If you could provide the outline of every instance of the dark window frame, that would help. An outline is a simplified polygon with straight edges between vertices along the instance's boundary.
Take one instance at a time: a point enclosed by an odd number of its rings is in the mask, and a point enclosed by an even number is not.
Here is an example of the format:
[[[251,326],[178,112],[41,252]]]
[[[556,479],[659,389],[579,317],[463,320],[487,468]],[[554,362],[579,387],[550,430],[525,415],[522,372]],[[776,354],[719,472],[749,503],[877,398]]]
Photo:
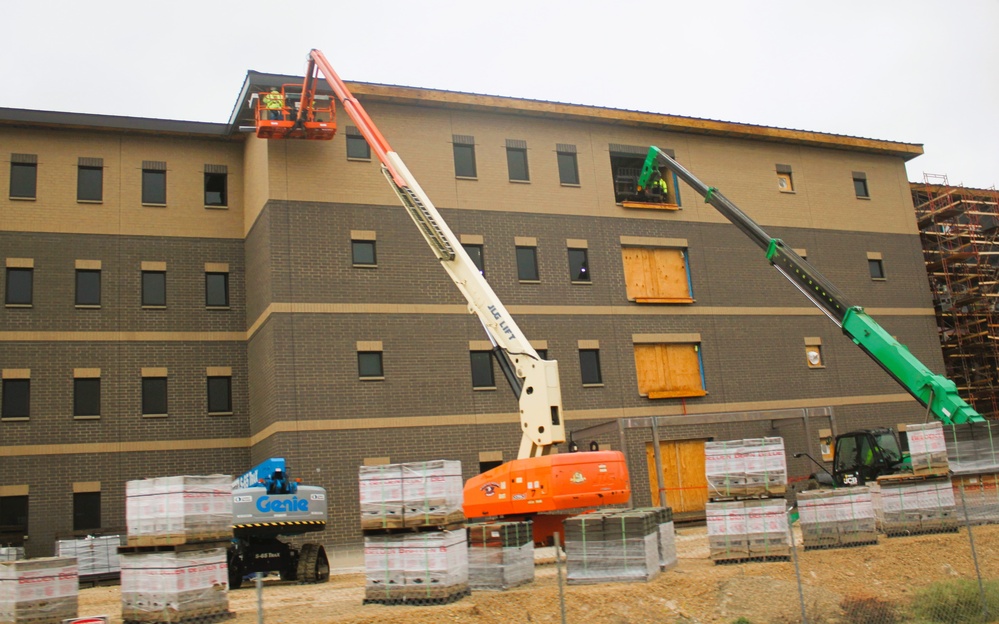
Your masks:
[[[481,275],[484,275],[484,245],[479,243],[469,244],[462,243],[462,246],[476,267],[479,271]]]
[[[101,416],[101,379],[98,377],[78,377],[74,379],[73,418],[92,418]]]
[[[371,153],[370,146],[365,139],[360,133],[354,134],[348,129],[345,134],[346,140],[346,156],[348,160],[371,161]]]
[[[362,240],[352,239],[351,244],[351,253],[352,265],[356,267],[377,267],[377,245],[375,240]],[[361,255],[365,249],[370,249],[370,262],[366,261],[368,258],[367,254]]]
[[[75,280],[75,305],[78,307],[101,307],[102,283],[101,269],[76,269]],[[92,278],[96,275],[96,287],[93,283],[87,284],[85,278]]]
[[[519,282],[540,282],[540,274],[539,269],[537,247],[528,245],[515,246],[516,262]],[[532,266],[527,266],[523,263],[528,260],[525,254],[529,252]],[[530,269],[533,269],[533,276],[525,276]]]
[[[169,387],[168,377],[151,376],[142,378],[141,404],[141,411],[143,416],[167,416],[169,407],[168,394]]]
[[[470,355],[471,377],[473,390],[492,390],[496,389],[495,368],[493,361],[493,352],[485,350],[471,350]],[[489,381],[488,385],[484,382]]]
[[[603,385],[602,372],[600,362],[599,349],[589,348],[581,348],[579,351],[579,359],[582,385],[587,386],[594,386]]]
[[[885,280],[886,276],[884,268],[883,260],[878,258],[868,258],[868,264],[869,272],[872,280]]]
[[[384,379],[384,360],[382,351],[365,350],[357,352],[358,375],[359,379],[365,380],[377,380]]]
[[[165,206],[167,203],[167,171],[163,169],[142,168],[141,201],[142,205]]]
[[[73,528],[74,532],[79,532],[96,530],[102,528],[101,511],[101,491],[94,492],[74,492],[73,497]]]
[[[5,304],[8,306],[33,306],[33,279],[34,267],[7,267],[5,278]],[[27,276],[27,281],[23,283],[22,278],[13,279],[14,283],[12,289],[12,280],[13,276]]]
[[[32,200],[37,199],[37,162],[11,162],[10,174],[9,199]]]
[[[226,309],[230,308],[229,277],[229,273],[221,271],[206,271],[205,276],[205,304],[207,308]],[[218,299],[219,289],[217,284],[213,289],[212,280],[222,279],[221,290],[222,299]]]
[[[475,145],[467,143],[459,143],[455,142],[453,144],[453,153],[455,172],[455,177],[466,179],[477,179],[477,169],[475,153]]]
[[[0,383],[0,418],[7,419],[30,419],[31,388],[30,379],[3,379]]]
[[[528,155],[526,147],[519,147],[507,146],[506,151],[508,170],[508,177],[511,182],[530,182],[530,173]],[[516,177],[514,173],[520,174],[522,169],[522,177]],[[518,169],[515,173],[515,167]]]
[[[204,174],[204,205],[207,207],[219,208],[228,207],[228,174],[219,172],[206,172]],[[221,189],[216,187],[221,184]],[[215,195],[219,197],[215,200]]]
[[[589,263],[588,254],[588,249],[584,248],[568,248],[569,273],[571,282],[575,284],[588,284],[592,283],[592,275]],[[581,253],[582,261],[578,260]]]
[[[232,398],[232,379],[231,375],[213,375],[207,377],[206,383],[207,397],[207,410],[209,415],[227,415],[233,413]]]
[[[0,525],[4,531],[4,537],[10,536],[20,538],[28,535],[30,503],[28,495],[16,495],[12,496],[0,496]]]
[[[576,152],[560,151],[556,151],[560,184],[566,186],[580,186],[580,180],[578,164],[578,157]]]
[[[166,271],[152,270],[143,270],[141,278],[141,303],[142,307],[155,308],[166,308],[167,302]],[[157,276],[162,276],[162,285],[160,286],[151,281],[147,283],[147,279],[151,280]],[[157,293],[151,292],[154,288],[162,292]],[[152,297],[158,293],[159,297]]]
[[[862,172],[854,172],[852,176],[856,198],[870,199],[870,191],[867,179],[866,174]]]
[[[77,202],[84,202],[103,203],[103,166],[78,165],[77,194]]]

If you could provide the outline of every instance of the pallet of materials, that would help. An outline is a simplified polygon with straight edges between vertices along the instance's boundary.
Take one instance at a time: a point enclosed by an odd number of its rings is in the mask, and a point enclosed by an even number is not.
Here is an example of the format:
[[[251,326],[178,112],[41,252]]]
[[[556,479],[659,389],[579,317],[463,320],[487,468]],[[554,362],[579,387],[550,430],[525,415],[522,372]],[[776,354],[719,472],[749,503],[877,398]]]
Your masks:
[[[365,584],[364,604],[407,605],[427,605],[451,603],[469,594],[469,563],[467,533],[463,528],[451,531],[445,530],[400,533],[366,534],[364,540]]]
[[[890,478],[880,477],[875,490],[875,509],[881,529],[888,537],[895,536],[928,533],[953,532],[959,527],[960,522],[957,513],[950,477],[923,478]]]
[[[118,553],[118,548],[121,544],[122,540],[120,535],[111,535],[69,540],[65,539],[57,540],[56,547],[57,555],[61,557],[73,557],[77,559],[80,579],[83,581],[90,577],[117,575],[120,569]]]
[[[460,461],[437,460],[432,461],[371,466],[360,466],[359,471],[359,485],[362,531],[398,529],[410,527],[446,527],[463,523],[465,519],[463,512],[463,484]]]
[[[173,623],[193,621],[212,621],[229,616],[228,579],[225,548],[183,550],[185,546],[135,547],[123,547],[121,555],[121,586],[122,618],[125,623]],[[163,549],[145,553],[142,548],[158,548]]]
[[[649,511],[655,515],[658,526],[659,559],[660,571],[666,571],[677,566],[677,556],[675,536],[675,526],[673,522],[672,508],[667,507],[652,507],[636,509],[636,511]]]
[[[497,522],[469,524],[467,528],[468,542],[469,587],[473,590],[504,590],[534,581],[534,555],[533,522]]]
[[[649,510],[622,510],[584,514],[566,519],[564,523],[568,583],[572,585],[590,584],[603,582],[650,581],[660,573],[659,529],[659,514]]]
[[[75,559],[64,556],[0,562],[0,624],[26,623],[37,624],[59,624],[65,619],[76,618],[78,610],[78,569]]]
[[[937,421],[924,424],[907,424],[905,429],[908,442],[913,473],[918,475],[925,474],[945,473],[949,470],[948,454],[942,422]]]
[[[805,550],[828,548],[835,548],[874,544],[877,540],[877,525],[872,493],[869,487],[853,487],[833,490],[811,490],[798,493],[797,502]]]
[[[784,496],[787,486],[786,458],[783,439],[779,437],[769,437],[738,440],[705,442],[705,470],[708,484],[709,498],[713,500],[727,500],[768,496],[773,497]]]
[[[963,520],[964,511],[967,511],[968,521],[975,524],[999,523],[999,468],[992,471],[980,473],[976,472],[952,475],[952,485],[959,518]]]
[[[710,558],[717,563],[731,563],[750,560],[767,561],[787,561],[790,555],[787,512],[784,499],[760,499],[723,502],[708,502],[706,508],[706,515]]]
[[[176,476],[130,481],[126,482],[126,510],[127,542],[129,546],[182,544],[193,541],[207,541],[232,538],[232,502],[231,477],[227,475],[210,475],[206,476]]]
[[[990,421],[977,423],[969,423],[958,425],[948,425],[943,428],[948,454],[948,461],[951,472],[955,474],[980,474],[999,473],[999,428]]]
[[[14,547],[9,546],[5,547],[0,547],[0,561],[13,561],[25,558],[24,549],[23,547]]]

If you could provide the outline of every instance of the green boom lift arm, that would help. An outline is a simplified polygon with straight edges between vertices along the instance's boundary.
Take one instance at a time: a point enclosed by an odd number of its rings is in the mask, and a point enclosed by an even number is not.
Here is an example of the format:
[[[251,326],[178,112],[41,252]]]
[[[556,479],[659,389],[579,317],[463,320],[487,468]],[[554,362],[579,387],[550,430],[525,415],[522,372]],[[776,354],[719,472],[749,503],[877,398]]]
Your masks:
[[[816,269],[780,240],[769,236],[763,229],[715,188],[707,186],[662,150],[652,145],[649,150],[638,183],[639,188],[645,188],[661,162],[677,176],[705,198],[705,202],[710,204],[765,251],[767,258],[773,266],[841,328],[843,332],[937,418],[945,424],[959,424],[986,420],[959,396],[955,384],[944,376],[935,374],[886,331],[860,307],[850,304],[844,295]]]

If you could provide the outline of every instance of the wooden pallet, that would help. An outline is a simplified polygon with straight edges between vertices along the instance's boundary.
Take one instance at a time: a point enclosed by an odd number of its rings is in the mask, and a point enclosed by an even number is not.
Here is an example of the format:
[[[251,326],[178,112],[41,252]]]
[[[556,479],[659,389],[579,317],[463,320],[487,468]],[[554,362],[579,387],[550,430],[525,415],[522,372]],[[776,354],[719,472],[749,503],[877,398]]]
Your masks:
[[[123,615],[123,624],[209,624],[235,618],[237,614],[232,611],[193,610],[185,613],[171,613],[166,615],[167,619],[162,619],[165,614],[159,613],[144,613],[136,620],[134,614]]]
[[[426,606],[450,604],[470,595],[472,591],[465,585],[460,585],[449,588],[443,588],[401,587],[390,590],[392,595],[384,597],[370,596],[366,595],[362,604],[377,604],[391,606],[405,605],[410,606]],[[376,589],[373,593],[381,593]]]
[[[676,211],[681,208],[676,204],[649,202],[626,201],[622,203],[622,207],[628,209],[648,209],[661,210]]]
[[[759,555],[743,557],[723,558],[719,558],[713,559],[713,563],[717,565],[731,565],[745,563],[778,562],[788,562],[792,558],[788,555]]]
[[[226,549],[231,542],[231,538],[216,538],[197,541],[189,541],[177,544],[169,543],[130,544],[126,546],[122,546],[118,547],[118,554],[130,554],[148,552],[187,552],[199,550],[206,550],[219,548]]]
[[[876,539],[875,540],[862,542],[850,543],[839,543],[823,545],[804,545],[804,551],[827,550],[859,547],[874,545],[878,543]]]
[[[917,482],[921,481],[934,480],[949,476],[949,469],[937,469],[930,471],[922,471],[918,473],[904,473],[888,475],[884,475],[877,478],[877,483],[886,483],[893,484],[909,482]]]
[[[447,524],[435,525],[402,526],[398,525],[390,527],[378,528],[362,528],[362,535],[367,536],[392,535],[404,534],[425,533],[441,531],[453,531],[465,528],[464,518],[460,521]]]
[[[142,546],[175,546],[196,543],[228,541],[233,537],[231,531],[223,533],[216,532],[208,533],[160,534],[154,535],[131,535],[127,536],[127,547]]]
[[[79,587],[111,586],[120,584],[120,571],[115,571],[111,572],[82,575],[79,576]]]

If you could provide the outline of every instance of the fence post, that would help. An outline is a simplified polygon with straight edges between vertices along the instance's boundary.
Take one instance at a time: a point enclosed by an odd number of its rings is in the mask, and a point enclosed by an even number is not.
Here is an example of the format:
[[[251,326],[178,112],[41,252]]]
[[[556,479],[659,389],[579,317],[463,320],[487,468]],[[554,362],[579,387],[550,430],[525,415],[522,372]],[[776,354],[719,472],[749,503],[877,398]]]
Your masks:
[[[792,518],[791,509],[787,508],[785,513],[787,520],[787,533],[791,548],[792,556],[795,572],[798,590],[802,621],[802,624],[808,624],[805,602],[796,545],[794,538],[792,527]]]
[[[554,544],[558,582],[560,607],[561,613],[561,623],[566,624],[566,615],[565,600],[563,586],[563,580],[561,562],[559,532],[554,532]]]
[[[257,572],[255,580],[257,598],[258,624],[263,624],[264,620],[263,599],[263,585],[262,587],[263,572]]]
[[[987,599],[985,593],[983,581],[979,565],[970,518],[965,495],[964,480],[962,479],[959,486],[963,511],[969,538],[970,546],[978,582],[983,611],[982,612],[987,621],[989,616]]]

